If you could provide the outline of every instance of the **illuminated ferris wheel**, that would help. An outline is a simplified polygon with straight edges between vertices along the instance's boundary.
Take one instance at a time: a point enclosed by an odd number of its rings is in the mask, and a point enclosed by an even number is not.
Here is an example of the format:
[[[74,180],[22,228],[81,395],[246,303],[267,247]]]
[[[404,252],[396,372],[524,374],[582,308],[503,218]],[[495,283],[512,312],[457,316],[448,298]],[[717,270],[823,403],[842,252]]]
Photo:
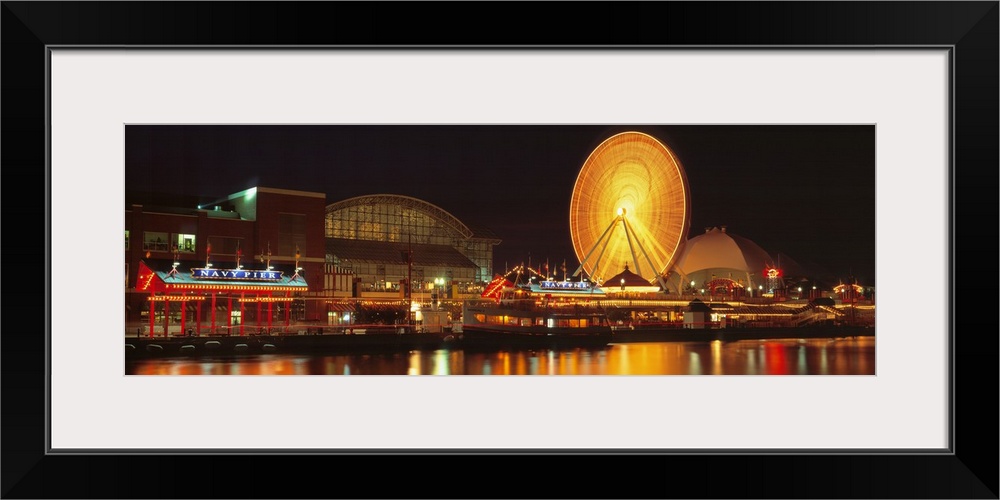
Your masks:
[[[654,137],[640,132],[625,132],[610,137],[598,146],[586,160],[575,183],[570,206],[570,230],[575,253],[581,264],[573,275],[578,276],[584,269],[591,278],[599,283],[605,278],[618,273],[627,264],[631,271],[651,281],[656,278],[663,287],[663,276],[673,263],[688,233],[690,222],[690,195],[683,167],[672,151]]]

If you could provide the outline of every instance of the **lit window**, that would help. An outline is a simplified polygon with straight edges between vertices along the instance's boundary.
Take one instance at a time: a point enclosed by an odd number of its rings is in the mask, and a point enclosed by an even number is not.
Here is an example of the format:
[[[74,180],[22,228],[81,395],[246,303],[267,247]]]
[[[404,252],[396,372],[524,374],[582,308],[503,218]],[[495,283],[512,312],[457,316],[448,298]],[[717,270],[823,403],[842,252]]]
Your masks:
[[[129,230],[125,230],[125,250],[128,250],[129,248],[129,237],[130,233]]]
[[[194,253],[196,248],[196,242],[195,235],[191,234],[175,234],[174,243],[175,243],[179,252],[184,253]]]

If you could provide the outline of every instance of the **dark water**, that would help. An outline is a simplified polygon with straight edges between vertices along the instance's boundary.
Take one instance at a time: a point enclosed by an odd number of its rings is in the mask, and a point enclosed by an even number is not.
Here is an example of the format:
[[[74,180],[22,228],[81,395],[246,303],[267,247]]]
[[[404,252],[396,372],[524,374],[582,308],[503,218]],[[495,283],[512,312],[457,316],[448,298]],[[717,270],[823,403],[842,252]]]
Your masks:
[[[584,349],[478,352],[440,350],[374,354],[348,354],[308,356],[279,354],[225,358],[181,358],[142,360],[126,363],[126,374],[153,375],[704,375],[875,375],[875,338],[855,338],[792,340],[755,340],[731,342],[689,342],[613,344],[604,349]]]

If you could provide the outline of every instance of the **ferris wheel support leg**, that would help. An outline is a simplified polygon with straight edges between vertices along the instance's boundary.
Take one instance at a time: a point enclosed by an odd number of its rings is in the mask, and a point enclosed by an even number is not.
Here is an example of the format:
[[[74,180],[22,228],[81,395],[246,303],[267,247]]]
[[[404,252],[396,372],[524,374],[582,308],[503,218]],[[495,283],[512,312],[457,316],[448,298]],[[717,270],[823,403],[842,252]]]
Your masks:
[[[571,276],[578,276],[589,259],[593,252],[601,242],[608,234],[618,221],[620,219],[616,217],[612,222],[606,229],[599,239],[593,245],[584,258],[580,265],[577,269]]]
[[[638,237],[636,237],[636,246],[638,246],[640,251],[643,255],[651,269],[651,272],[656,273],[657,280],[663,290],[666,292],[667,288],[662,278],[662,273],[657,273],[656,268],[653,264],[646,250],[640,241]],[[622,218],[626,229],[626,235],[631,231],[634,235],[634,230],[631,230],[626,219]],[[636,274],[639,274],[638,269],[638,264],[636,261]],[[635,261],[635,254],[633,250],[633,258]]]
[[[633,246],[628,224],[626,219],[622,216],[623,226],[625,233],[626,238],[635,269],[634,273],[641,276],[641,272],[640,268],[635,251]]]
[[[605,240],[600,253],[599,253],[597,258],[594,264],[594,268],[593,276],[600,276],[599,272],[600,266],[602,259],[607,247],[611,240],[611,234]]]
[[[683,289],[684,285],[684,284],[688,282],[688,275],[684,272],[678,268],[679,274],[680,272],[680,277],[678,285],[678,293],[680,294]]]

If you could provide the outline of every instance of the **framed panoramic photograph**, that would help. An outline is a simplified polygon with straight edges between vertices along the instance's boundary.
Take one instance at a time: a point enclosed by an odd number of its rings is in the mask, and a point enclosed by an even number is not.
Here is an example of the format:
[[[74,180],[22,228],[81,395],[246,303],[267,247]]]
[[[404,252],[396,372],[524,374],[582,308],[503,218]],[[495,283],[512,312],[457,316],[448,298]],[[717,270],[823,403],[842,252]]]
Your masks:
[[[5,335],[4,497],[262,497],[343,496],[414,497],[431,495],[459,476],[492,485],[460,498],[546,496],[767,498],[894,497],[997,498],[996,435],[994,389],[997,336],[959,337],[958,332],[995,331],[961,298],[991,296],[963,267],[996,244],[957,247],[956,220],[995,225],[997,154],[997,2],[799,3],[648,3],[632,5],[639,30],[660,38],[522,45],[488,39],[524,9],[498,10],[476,31],[439,44],[437,20],[415,27],[404,20],[453,12],[456,4],[4,2],[7,174],[38,173],[44,188],[43,221],[26,240],[46,243],[43,288],[8,305],[22,323],[37,310],[43,335]],[[523,466],[549,459],[621,469],[621,462],[674,469],[688,480],[622,478],[601,488],[561,473],[541,479]],[[698,32],[654,29],[654,19],[718,19]],[[475,464],[487,455],[523,472],[505,482]],[[375,461],[397,476],[383,486],[357,480]],[[300,471],[319,466],[348,481],[308,480]],[[583,16],[608,16],[609,4],[585,3],[574,7]],[[446,469],[439,488],[419,488],[416,481]],[[296,480],[270,484],[249,480],[259,471]],[[532,11],[532,20],[551,26],[549,14]],[[752,32],[733,28],[753,18]]]
[[[123,343],[126,374],[211,375],[876,375],[876,125],[433,125],[126,125],[125,130],[125,272]],[[206,188],[232,194],[203,194]]]

